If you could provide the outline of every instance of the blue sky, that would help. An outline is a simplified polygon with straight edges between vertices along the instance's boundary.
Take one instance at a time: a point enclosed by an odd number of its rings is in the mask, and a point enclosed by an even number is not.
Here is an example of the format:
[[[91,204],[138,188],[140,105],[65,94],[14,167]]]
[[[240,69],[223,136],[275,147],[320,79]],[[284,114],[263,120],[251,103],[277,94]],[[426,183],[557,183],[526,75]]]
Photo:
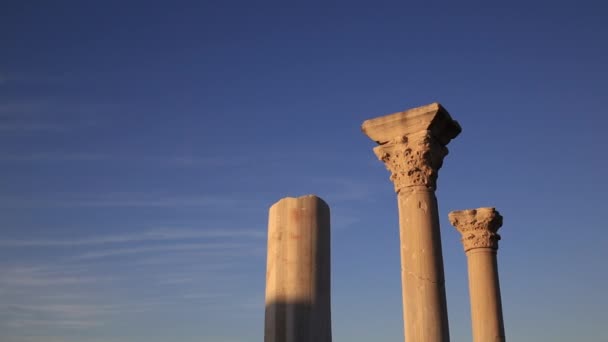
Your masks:
[[[262,340],[267,208],[282,197],[314,193],[325,199],[332,209],[332,305],[334,341],[401,340],[402,336],[398,234],[396,200],[388,172],[372,153],[373,143],[359,131],[363,120],[437,101],[443,104],[464,129],[451,144],[437,183],[452,341],[471,340],[466,261],[458,233],[447,222],[448,211],[494,205],[504,216],[499,256],[506,334],[512,341],[606,341],[607,274],[605,270],[607,169],[604,103],[606,99],[608,10],[602,2],[502,4],[415,4],[372,2],[170,2],[3,1],[0,7],[0,332],[2,342],[158,342],[163,341],[253,342]]]

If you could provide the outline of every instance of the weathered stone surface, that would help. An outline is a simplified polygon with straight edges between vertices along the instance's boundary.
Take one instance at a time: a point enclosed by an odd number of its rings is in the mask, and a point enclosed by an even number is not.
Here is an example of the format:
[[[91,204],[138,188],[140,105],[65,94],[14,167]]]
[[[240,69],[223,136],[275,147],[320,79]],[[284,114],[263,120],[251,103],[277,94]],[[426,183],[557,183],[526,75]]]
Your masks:
[[[413,186],[424,186],[430,188],[435,189],[438,172],[442,165],[444,157],[448,154],[448,150],[429,134],[429,131],[422,131],[401,137],[396,141],[375,147],[374,151],[378,158],[385,163],[386,167],[391,173],[390,179],[394,183],[394,187],[396,192],[406,191]]]
[[[462,241],[467,257],[473,338],[473,342],[505,342],[505,337],[497,262],[497,253],[499,236],[496,231],[502,226],[502,216],[493,208],[484,208],[456,211],[450,212],[449,217],[451,224],[462,234]]]
[[[317,196],[310,195],[297,198],[285,198],[274,204],[270,209],[269,216],[266,288],[265,342],[331,342],[330,275],[330,211],[328,205]]]
[[[460,126],[439,103],[428,105],[397,113],[365,121],[362,126],[363,132],[380,145],[373,149],[377,157],[386,164],[387,168],[391,173],[391,179],[394,184],[396,192],[404,191],[413,186],[424,186],[435,189],[438,172],[442,165],[443,159],[448,153],[447,144],[461,132]]]
[[[434,192],[426,187],[418,187],[410,191],[398,195],[402,289],[405,340],[416,342],[449,342],[449,332],[443,261],[437,202]]]
[[[460,125],[450,117],[449,113],[438,103],[434,103],[427,105],[418,107],[404,111],[367,120],[362,125],[362,131],[371,139],[375,141],[379,144],[384,144],[407,135],[423,131],[430,131],[432,136],[438,139],[442,145],[447,145],[451,139],[455,138],[461,131]]]
[[[502,225],[502,216],[492,207],[455,211],[450,212],[448,216],[451,223],[462,235],[462,240],[465,251],[475,248],[480,248],[485,247],[497,249],[500,236],[497,232]]]
[[[362,126],[363,132],[378,144],[373,150],[390,172],[398,198],[401,250],[402,284],[405,336],[406,342],[449,342],[449,334],[443,263],[437,202],[434,194],[438,172],[448,151],[446,145],[461,132],[461,128],[441,105],[434,103],[429,105],[365,121]]]

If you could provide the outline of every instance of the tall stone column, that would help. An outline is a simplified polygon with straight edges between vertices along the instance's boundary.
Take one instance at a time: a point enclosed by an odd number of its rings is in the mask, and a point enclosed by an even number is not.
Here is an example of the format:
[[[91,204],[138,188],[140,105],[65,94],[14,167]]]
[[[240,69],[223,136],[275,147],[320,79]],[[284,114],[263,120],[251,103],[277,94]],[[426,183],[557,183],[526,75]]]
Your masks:
[[[505,336],[497,264],[497,254],[499,235],[497,231],[502,225],[502,216],[493,208],[480,208],[470,210],[454,211],[449,214],[449,219],[452,224],[462,235],[462,240],[468,263],[469,287],[471,307],[473,342],[505,342]]]
[[[441,241],[440,236],[438,209],[435,194],[437,174],[448,151],[446,145],[461,132],[459,125],[440,104],[434,103],[425,106],[365,121],[362,126],[363,133],[380,145],[373,149],[378,158],[385,163],[390,172],[398,200],[400,234],[402,290],[405,337],[406,342],[449,342],[449,332]]]
[[[266,286],[265,342],[331,342],[330,279],[330,211],[328,206],[321,198],[312,195],[295,198],[283,198],[271,207],[269,214]]]

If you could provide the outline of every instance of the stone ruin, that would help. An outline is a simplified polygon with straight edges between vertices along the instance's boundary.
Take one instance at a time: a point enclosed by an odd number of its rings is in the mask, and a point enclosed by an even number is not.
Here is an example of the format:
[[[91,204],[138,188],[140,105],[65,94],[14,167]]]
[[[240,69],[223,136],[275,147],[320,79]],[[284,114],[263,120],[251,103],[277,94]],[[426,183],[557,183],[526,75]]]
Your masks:
[[[373,151],[390,172],[397,196],[400,238],[402,293],[405,340],[409,342],[449,342],[449,334],[444,272],[437,200],[435,194],[438,172],[448,151],[447,144],[461,132],[461,127],[439,103],[428,105],[368,120],[363,123],[361,131],[378,144]],[[266,285],[265,342],[331,342],[330,273],[330,208],[320,197],[308,196],[281,199],[270,208],[269,216]],[[502,224],[502,216],[492,207],[449,212],[449,221],[462,235],[462,241],[467,258],[473,342],[505,342],[505,337],[497,266],[498,230]]]

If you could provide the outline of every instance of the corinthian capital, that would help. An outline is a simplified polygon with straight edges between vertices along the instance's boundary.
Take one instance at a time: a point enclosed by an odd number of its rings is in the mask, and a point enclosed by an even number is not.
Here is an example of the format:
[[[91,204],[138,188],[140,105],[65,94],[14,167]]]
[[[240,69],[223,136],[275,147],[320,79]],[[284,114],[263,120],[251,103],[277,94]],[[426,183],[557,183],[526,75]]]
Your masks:
[[[439,103],[428,105],[368,120],[363,123],[362,130],[369,137],[380,145],[373,149],[378,158],[386,164],[387,168],[391,173],[391,178],[398,193],[403,190],[413,186],[425,186],[434,190],[436,186],[436,180],[444,158],[448,152],[446,145],[460,133],[461,129],[459,125]]]
[[[448,151],[446,147],[441,145],[431,136],[429,130],[402,137],[386,144],[375,147],[374,151],[378,158],[383,162],[391,173],[390,179],[394,184],[396,192],[408,187],[420,185],[435,189],[438,172]]]
[[[502,225],[502,216],[493,208],[480,208],[450,212],[448,216],[451,223],[462,235],[462,241],[465,252],[475,248],[490,248],[497,249],[500,236],[497,232]]]

